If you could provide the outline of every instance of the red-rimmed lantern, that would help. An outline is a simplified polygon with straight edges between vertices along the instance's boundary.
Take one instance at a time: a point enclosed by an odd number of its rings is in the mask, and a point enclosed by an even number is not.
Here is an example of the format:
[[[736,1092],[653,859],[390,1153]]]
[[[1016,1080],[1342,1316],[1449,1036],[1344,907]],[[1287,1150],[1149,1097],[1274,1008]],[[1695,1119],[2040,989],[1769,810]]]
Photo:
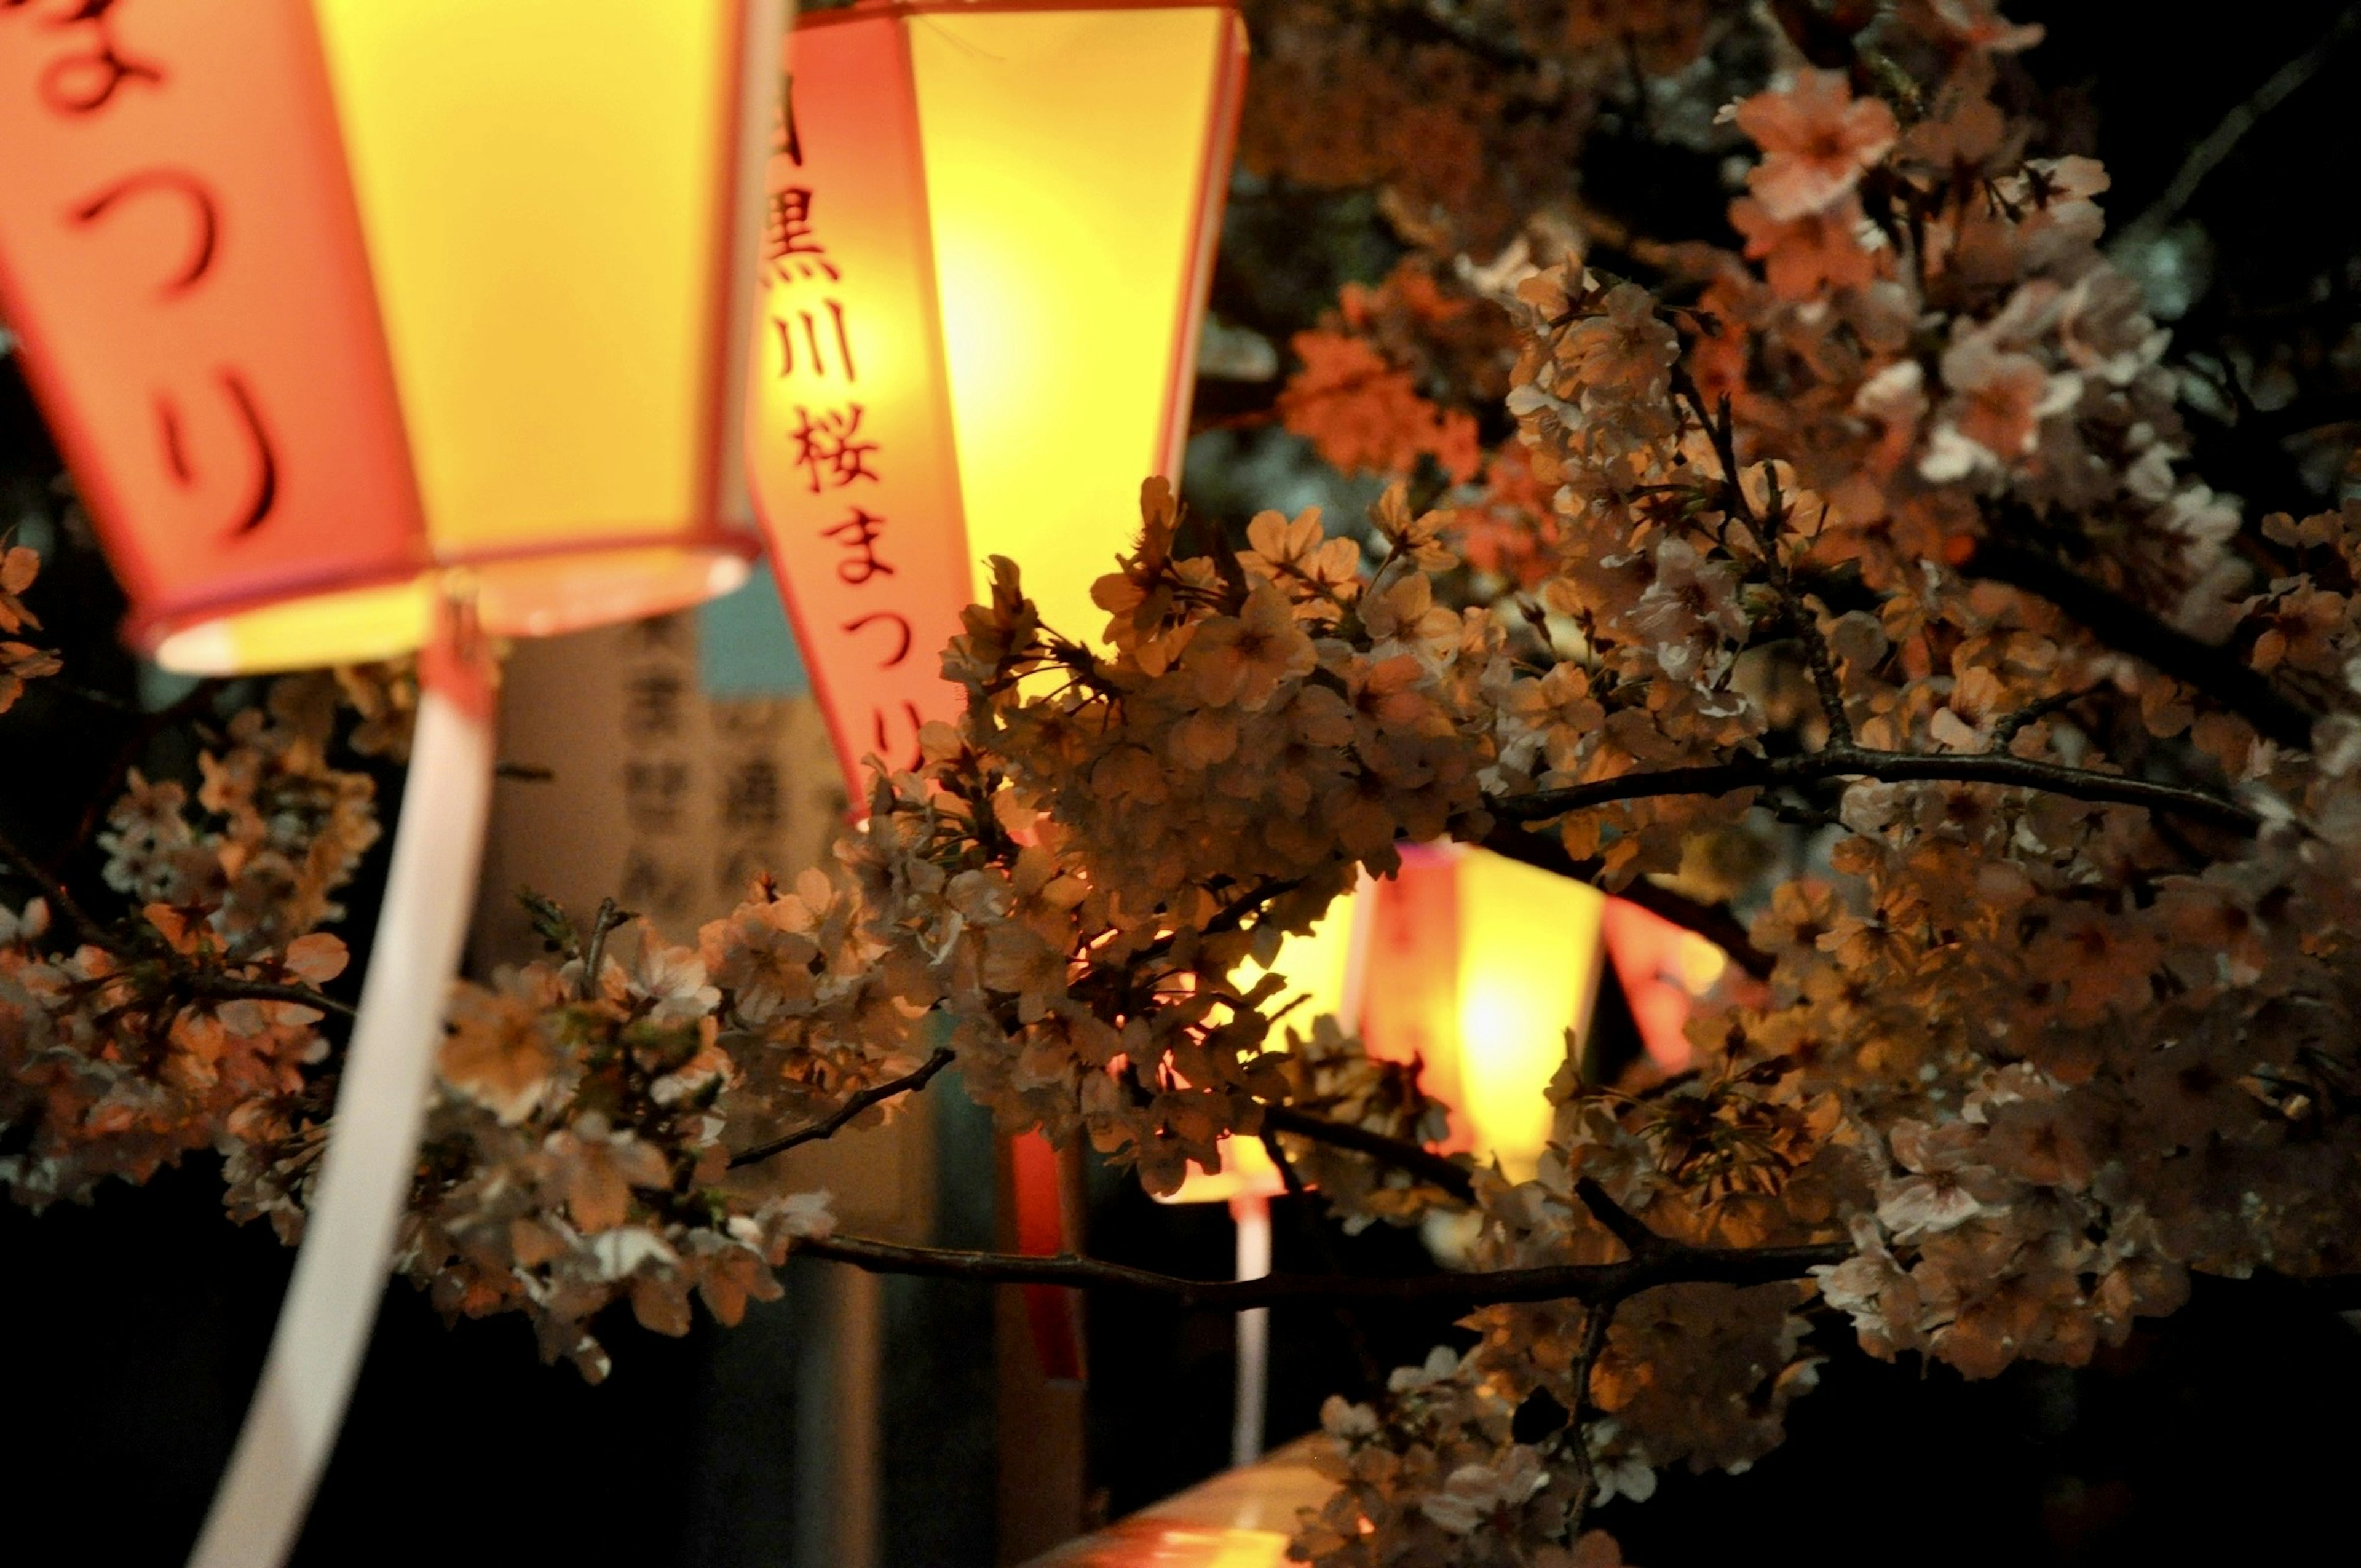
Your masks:
[[[276,1563],[288,1545],[335,1432],[381,1287],[469,900],[489,784],[490,701],[481,636],[554,632],[688,605],[742,581],[754,545],[730,520],[741,481],[731,432],[760,218],[760,153],[770,129],[782,0],[654,6],[634,0],[4,0],[0,33],[0,312],[132,604],[127,636],[168,668],[236,674],[423,652],[419,730],[387,894],[306,1239],[248,1424],[196,1558],[206,1564]]]
[[[989,598],[987,556],[1014,557],[1047,621],[1072,637],[1094,638],[1105,620],[1088,591],[1137,527],[1141,479],[1177,474],[1244,71],[1244,30],[1233,8],[1200,1],[984,0],[982,4],[866,5],[805,16],[790,39],[791,111],[769,163],[772,231],[749,369],[747,433],[752,484],[787,606],[856,802],[865,797],[864,756],[907,762],[919,724],[957,716],[960,693],[940,679],[938,659],[971,598]]]

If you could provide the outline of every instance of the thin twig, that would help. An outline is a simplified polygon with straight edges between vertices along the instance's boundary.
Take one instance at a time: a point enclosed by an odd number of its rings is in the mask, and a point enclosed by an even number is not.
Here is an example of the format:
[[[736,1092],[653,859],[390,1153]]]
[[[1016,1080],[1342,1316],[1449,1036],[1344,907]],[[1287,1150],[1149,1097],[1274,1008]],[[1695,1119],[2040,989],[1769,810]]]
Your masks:
[[[603,898],[594,917],[591,933],[582,954],[583,967],[579,983],[581,998],[586,1001],[594,999],[599,994],[605,947],[609,934],[631,918],[612,897]]]
[[[2181,214],[2205,179],[2229,157],[2245,135],[2259,121],[2305,85],[2361,21],[2361,5],[2349,5],[2314,46],[2280,67],[2253,94],[2232,108],[2218,125],[2191,148],[2166,190],[2120,233],[2108,248],[2118,257],[2161,236]]]
[[[62,916],[88,941],[109,951],[121,952],[120,944],[83,909],[63,883],[4,834],[0,834],[0,861],[5,861],[18,875],[34,885],[57,914]]]
[[[2134,657],[2192,688],[2213,704],[2246,720],[2263,736],[2291,749],[2309,750],[2315,714],[2237,658],[2235,652],[2191,636],[2041,552],[1986,537],[1961,569],[1966,575],[2003,583],[2050,602],[2110,648]]]
[[[244,980],[198,971],[187,976],[187,986],[192,995],[205,1000],[245,999],[289,1003],[352,1019],[357,1016],[357,1008],[312,988],[300,985]]]
[[[1752,944],[1746,926],[1725,905],[1706,903],[1662,887],[1642,877],[1618,891],[1615,895],[1703,937],[1719,948],[1741,970],[1757,979],[1768,979],[1775,960]],[[1556,839],[1512,824],[1497,826],[1482,841],[1483,848],[1507,858],[1595,886],[1605,867],[1601,858],[1576,861]]]
[[[1290,1106],[1270,1105],[1263,1109],[1263,1124],[1268,1128],[1367,1155],[1434,1185],[1463,1203],[1474,1201],[1473,1176],[1466,1168],[1420,1145],[1345,1123],[1334,1122]]]
[[[1583,1175],[1575,1184],[1575,1194],[1596,1219],[1625,1245],[1633,1259],[1654,1255],[1672,1244],[1657,1234],[1616,1201],[1595,1179]]]
[[[2202,790],[1989,752],[1948,754],[1906,752],[1834,744],[1812,751],[1783,757],[1743,757],[1723,763],[1639,772],[1600,781],[1520,795],[1487,799],[1487,807],[1497,819],[1529,824],[1627,800],[1680,795],[1713,795],[1844,778],[1867,778],[1888,782],[1951,782],[2029,789],[2096,803],[2129,805],[2187,816],[2249,836],[2259,828],[2259,818],[2242,805]]]
[[[1565,1442],[1577,1474],[1577,1484],[1567,1511],[1566,1539],[1577,1539],[1588,1508],[1597,1492],[1595,1468],[1588,1447],[1585,1427],[1591,1403],[1589,1384],[1620,1298],[1598,1301],[1587,1307],[1582,1343],[1570,1370],[1572,1401],[1565,1431]]]
[[[853,1094],[841,1108],[821,1121],[796,1132],[753,1146],[730,1157],[730,1169],[754,1164],[801,1145],[829,1138],[874,1104],[904,1093],[918,1091],[956,1059],[950,1048],[939,1048],[913,1072]]]
[[[1485,1272],[1393,1277],[1274,1274],[1249,1280],[1197,1280],[1067,1254],[1049,1257],[911,1246],[846,1236],[796,1242],[794,1252],[882,1273],[966,1279],[972,1282],[1124,1289],[1174,1299],[1185,1308],[1235,1311],[1288,1302],[1370,1300],[1424,1302],[1461,1307],[1551,1300],[1614,1301],[1663,1284],[1697,1282],[1755,1285],[1805,1277],[1813,1267],[1839,1264],[1852,1253],[1846,1242],[1774,1248],[1699,1248],[1669,1243],[1647,1258],[1597,1265],[1566,1265]]]
[[[2059,712],[2107,688],[2100,685],[2054,694],[2037,700],[2004,716],[1994,724],[1989,749],[1996,752],[2008,752],[2016,736],[2031,724]]]

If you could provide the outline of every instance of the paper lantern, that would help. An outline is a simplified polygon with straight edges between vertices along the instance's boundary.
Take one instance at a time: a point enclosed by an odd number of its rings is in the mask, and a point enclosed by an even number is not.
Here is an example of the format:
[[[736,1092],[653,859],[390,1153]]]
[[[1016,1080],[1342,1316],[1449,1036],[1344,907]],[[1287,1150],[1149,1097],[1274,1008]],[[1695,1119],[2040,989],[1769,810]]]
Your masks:
[[[491,697],[482,635],[554,632],[689,604],[742,580],[752,544],[722,524],[740,481],[725,431],[739,382],[755,214],[780,0],[655,7],[637,0],[265,0],[126,5],[108,0],[7,0],[0,29],[0,301],[29,378],[132,602],[128,638],[169,668],[233,674],[422,652],[419,727],[387,891],[305,1240],[246,1429],[194,1558],[207,1568],[279,1562],[333,1440],[381,1288],[469,903],[489,792]]]
[[[1372,1056],[1422,1064],[1422,1086],[1452,1107],[1451,1134],[1442,1148],[1497,1159],[1513,1179],[1532,1177],[1548,1140],[1552,1112],[1543,1091],[1568,1059],[1569,1030],[1576,1045],[1587,1038],[1603,965],[1611,965],[1653,1069],[1668,1074],[1689,1065],[1686,1026],[1692,1005],[1722,978],[1729,959],[1711,941],[1627,900],[1477,848],[1405,845],[1400,873],[1378,884],[1370,905],[1367,981],[1358,1001],[1364,1037]]]
[[[771,159],[763,292],[749,367],[747,441],[753,488],[786,602],[856,801],[864,795],[863,757],[906,764],[919,724],[957,716],[960,693],[939,679],[938,658],[971,597],[988,598],[986,556],[1015,557],[1047,621],[1072,637],[1093,637],[1105,621],[1088,592],[1137,527],[1141,479],[1177,471],[1244,68],[1243,26],[1224,5],[1019,3],[862,5],[804,17],[790,39],[791,102]]]
[[[723,524],[743,297],[733,302],[730,259],[753,239],[740,186],[759,178],[741,110],[769,86],[769,43],[749,49],[750,27],[778,5],[649,6],[639,0],[240,0],[239,5],[103,5],[24,0],[0,12],[0,298],[36,389],[132,602],[130,640],[167,667],[219,674],[389,656],[425,641],[448,570],[463,567],[479,620],[495,635],[558,631],[692,603],[742,580],[750,541]]]
[[[1443,1148],[1497,1159],[1513,1179],[1531,1177],[1549,1136],[1551,1111],[1543,1091],[1567,1058],[1567,1031],[1585,1027],[1596,989],[1604,894],[1579,883],[1477,849],[1405,845],[1399,875],[1377,884],[1361,1024],[1370,1054],[1386,1059],[1423,1061],[1423,1086],[1452,1107],[1452,1131]]]

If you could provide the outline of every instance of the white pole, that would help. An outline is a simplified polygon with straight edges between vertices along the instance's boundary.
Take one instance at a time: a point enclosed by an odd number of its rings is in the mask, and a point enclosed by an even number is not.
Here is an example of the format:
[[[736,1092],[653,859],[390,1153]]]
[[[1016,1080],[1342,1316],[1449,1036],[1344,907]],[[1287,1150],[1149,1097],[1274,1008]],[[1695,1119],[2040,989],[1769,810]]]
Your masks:
[[[1265,1427],[1268,1376],[1268,1308],[1256,1308],[1236,1312],[1236,1359],[1232,1465],[1250,1464],[1261,1456]],[[1263,1277],[1271,1270],[1271,1237],[1269,1199],[1262,1193],[1246,1193],[1229,1200],[1235,1228],[1235,1277],[1241,1281]]]
[[[236,1453],[191,1560],[192,1568],[278,1568],[291,1545],[335,1442],[388,1277],[398,1225],[412,1181],[423,1114],[474,894],[491,787],[493,729],[491,685],[482,652],[448,615],[440,644],[421,657],[422,695],[407,783],[382,911],[345,1062],[331,1132],[291,1284]]]

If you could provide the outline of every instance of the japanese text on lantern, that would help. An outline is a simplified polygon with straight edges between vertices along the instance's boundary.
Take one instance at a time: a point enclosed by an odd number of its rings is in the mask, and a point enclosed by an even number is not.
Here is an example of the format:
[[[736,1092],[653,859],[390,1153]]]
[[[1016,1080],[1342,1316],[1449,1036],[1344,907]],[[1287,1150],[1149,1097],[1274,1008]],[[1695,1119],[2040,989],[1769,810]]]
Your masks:
[[[791,77],[783,88],[781,121],[773,153],[794,172],[769,195],[763,242],[765,307],[776,378],[786,384],[792,414],[785,433],[794,479],[822,510],[814,535],[829,551],[836,578],[857,593],[896,576],[895,529],[884,509],[884,444],[867,429],[851,320],[845,271],[823,240],[796,122]],[[836,620],[838,632],[862,641],[879,672],[898,669],[912,652],[913,631],[908,615],[889,602],[858,603]],[[916,732],[923,719],[916,702],[873,701],[860,742],[893,766],[913,765]]]
[[[46,6],[34,0],[0,0],[0,16],[39,30],[36,97],[43,113],[71,123],[111,114],[128,94],[170,92],[171,79],[161,59],[126,47],[118,29],[126,0],[61,0]],[[278,494],[278,457],[249,377],[234,364],[215,367],[209,386],[191,397],[183,388],[159,384],[151,392],[155,457],[175,486],[186,491],[201,485],[214,466],[203,455],[211,443],[199,433],[227,434],[244,453],[235,469],[248,478],[241,497],[223,511],[213,532],[236,537],[251,533],[269,520]],[[222,260],[225,217],[220,192],[202,173],[170,162],[124,166],[58,213],[54,221],[99,243],[130,209],[144,205],[169,210],[184,237],[177,251],[154,250],[148,307],[168,310],[207,285]],[[211,400],[216,410],[202,419],[191,410],[201,400]],[[156,228],[148,225],[133,232],[152,236]]]
[[[942,678],[939,654],[956,634],[972,591],[928,225],[924,152],[903,21],[846,10],[810,18],[795,30],[795,74],[782,96],[769,159],[760,305],[750,323],[746,464],[782,591],[856,812],[870,796],[869,758],[899,769],[917,762],[918,731],[929,722],[958,718],[962,690]]]
[[[404,579],[427,565],[414,478],[310,0],[249,0],[202,6],[164,0],[0,0],[0,307],[18,337],[26,374],[132,599],[136,635],[214,618],[325,583]]]

